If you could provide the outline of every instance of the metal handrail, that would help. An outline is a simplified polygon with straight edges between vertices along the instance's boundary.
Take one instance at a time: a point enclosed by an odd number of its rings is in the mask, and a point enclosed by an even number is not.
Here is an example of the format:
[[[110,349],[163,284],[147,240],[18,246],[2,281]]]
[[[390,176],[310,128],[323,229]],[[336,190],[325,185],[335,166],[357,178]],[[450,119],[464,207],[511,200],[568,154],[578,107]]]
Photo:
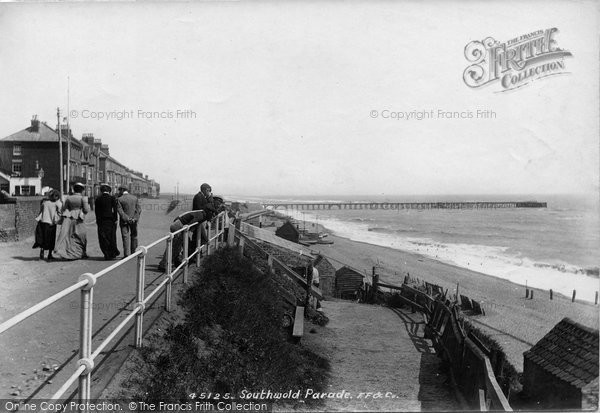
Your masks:
[[[208,245],[198,245],[194,253],[188,254],[189,230],[200,223],[186,225],[182,228],[158,239],[146,246],[138,247],[134,253],[116,263],[109,266],[94,274],[88,273],[81,275],[78,282],[68,287],[0,324],[0,334],[80,288],[81,294],[80,316],[81,320],[80,333],[80,358],[78,362],[79,366],[67,380],[51,398],[53,400],[59,399],[75,382],[79,377],[79,396],[81,400],[86,401],[90,399],[91,375],[94,369],[94,361],[108,345],[135,316],[136,320],[136,328],[135,341],[138,348],[142,345],[142,330],[143,316],[146,305],[166,286],[165,309],[170,312],[171,302],[171,284],[182,269],[184,275],[183,282],[187,284],[187,275],[190,259],[196,256],[198,266],[201,254],[204,250],[208,256],[211,252],[210,243],[214,241],[216,250],[218,246],[218,242],[223,240],[225,227],[225,219],[226,210],[215,217],[216,222],[215,235],[211,237],[211,224],[208,222]],[[92,353],[92,333],[93,293],[95,284],[100,277],[134,259],[137,258],[137,306],[98,346]],[[144,297],[145,277],[145,259],[149,249],[165,241],[167,245],[167,269],[164,279],[148,296]],[[184,261],[173,270],[172,266],[173,244],[173,237],[183,232],[184,237]]]

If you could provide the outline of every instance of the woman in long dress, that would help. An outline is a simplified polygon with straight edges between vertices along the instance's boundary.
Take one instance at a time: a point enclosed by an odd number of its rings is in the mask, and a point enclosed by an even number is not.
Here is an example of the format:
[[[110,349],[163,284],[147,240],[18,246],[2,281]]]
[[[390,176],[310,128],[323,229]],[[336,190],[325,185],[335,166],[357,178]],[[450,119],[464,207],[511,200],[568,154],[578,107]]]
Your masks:
[[[48,192],[47,198],[42,199],[40,215],[36,219],[38,222],[35,232],[35,242],[32,248],[40,248],[40,259],[44,259],[44,251],[48,250],[48,260],[52,260],[53,258],[52,252],[55,247],[57,222],[59,221],[62,207],[62,203],[60,200],[60,193],[56,190],[53,189]]]
[[[85,216],[90,210],[88,199],[82,195],[84,188],[82,184],[76,183],[73,188],[74,194],[67,197],[62,208],[62,212],[63,222],[56,243],[54,255],[63,259],[74,260],[88,257],[86,251],[87,245],[86,229],[84,222]]]

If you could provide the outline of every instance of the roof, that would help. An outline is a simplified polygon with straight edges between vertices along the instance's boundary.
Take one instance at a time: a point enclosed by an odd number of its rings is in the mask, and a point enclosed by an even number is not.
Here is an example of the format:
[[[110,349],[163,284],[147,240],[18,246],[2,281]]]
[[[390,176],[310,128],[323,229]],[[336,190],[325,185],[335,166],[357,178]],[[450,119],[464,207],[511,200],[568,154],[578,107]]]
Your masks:
[[[284,231],[291,228],[292,229],[294,233],[299,235],[299,230],[289,221],[287,221],[279,227],[276,231],[276,234],[278,234],[282,231]]]
[[[360,276],[362,279],[363,275],[360,272],[354,269],[347,266],[344,266],[342,267],[336,271],[336,275],[344,274],[342,275],[351,274],[356,274]]]
[[[599,373],[599,331],[579,324],[568,318],[564,318],[548,333],[528,351],[524,353],[524,358],[528,359],[548,372],[562,380],[578,388],[582,388],[598,377]]]
[[[2,139],[3,141],[24,142],[58,142],[58,133],[44,122],[39,122],[38,132],[34,132],[32,127],[29,127],[6,137]],[[81,144],[75,137],[71,137],[71,141],[74,143]],[[66,143],[66,136],[62,136],[63,139]]]

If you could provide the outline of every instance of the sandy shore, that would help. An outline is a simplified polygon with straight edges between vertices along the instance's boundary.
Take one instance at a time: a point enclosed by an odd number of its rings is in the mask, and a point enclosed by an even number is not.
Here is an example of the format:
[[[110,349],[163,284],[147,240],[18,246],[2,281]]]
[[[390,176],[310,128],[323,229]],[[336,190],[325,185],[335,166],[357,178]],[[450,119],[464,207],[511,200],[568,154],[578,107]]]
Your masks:
[[[523,367],[523,352],[527,350],[539,340],[561,320],[566,317],[589,327],[598,328],[598,306],[583,302],[572,303],[571,299],[557,294],[550,301],[548,291],[534,290],[534,299],[525,299],[525,287],[506,280],[455,266],[416,254],[390,248],[350,240],[333,235],[327,229],[319,228],[331,234],[327,237],[334,241],[334,245],[317,245],[311,248],[333,259],[332,264],[337,268],[343,263],[370,274],[373,266],[380,264],[380,281],[399,286],[407,272],[413,277],[448,288],[449,294],[455,294],[457,282],[460,286],[460,294],[465,295],[482,303],[487,315],[471,317],[477,326],[486,331],[503,346],[512,364],[521,372]],[[314,228],[311,222],[310,231]]]

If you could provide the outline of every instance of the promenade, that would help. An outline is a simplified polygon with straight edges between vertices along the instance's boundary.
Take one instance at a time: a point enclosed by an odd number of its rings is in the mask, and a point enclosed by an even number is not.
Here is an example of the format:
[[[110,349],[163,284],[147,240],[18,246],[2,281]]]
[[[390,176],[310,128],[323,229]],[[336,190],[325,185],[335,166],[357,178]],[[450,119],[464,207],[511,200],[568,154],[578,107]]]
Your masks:
[[[39,399],[49,397],[58,389],[77,367],[79,340],[80,295],[77,291],[0,335],[0,399]],[[88,241],[88,259],[73,261],[41,261],[38,257],[39,250],[30,248],[34,239],[0,245],[0,271],[2,286],[0,290],[0,321],[4,321],[76,282],[81,274],[88,272],[95,273],[117,261],[104,261],[98,243],[94,213],[90,212],[85,219]],[[99,280],[94,295],[93,341],[94,346],[111,332],[135,307],[136,260],[132,260]],[[165,212],[168,200],[143,200],[139,234],[139,245],[145,245],[165,235],[174,216],[181,212],[177,210],[166,216]],[[134,327],[130,327],[109,346],[97,368],[92,385],[92,394],[104,387],[132,349]],[[152,290],[162,279],[162,273],[155,269],[164,249],[164,243],[150,250],[147,258],[146,291]],[[148,329],[163,312],[164,295],[160,293],[155,305],[145,311],[144,330]],[[122,253],[120,232],[116,237]],[[174,283],[174,287],[182,286],[179,280]]]
[[[430,346],[431,342],[423,338],[424,323],[420,314],[376,305],[361,304],[348,301],[335,300],[322,302],[323,311],[331,321],[324,327],[309,325],[314,334],[306,332],[302,344],[330,360],[331,368],[328,392],[348,394],[351,398],[326,397],[324,411],[453,411],[461,409],[448,382],[448,377],[441,368],[441,361]]]

